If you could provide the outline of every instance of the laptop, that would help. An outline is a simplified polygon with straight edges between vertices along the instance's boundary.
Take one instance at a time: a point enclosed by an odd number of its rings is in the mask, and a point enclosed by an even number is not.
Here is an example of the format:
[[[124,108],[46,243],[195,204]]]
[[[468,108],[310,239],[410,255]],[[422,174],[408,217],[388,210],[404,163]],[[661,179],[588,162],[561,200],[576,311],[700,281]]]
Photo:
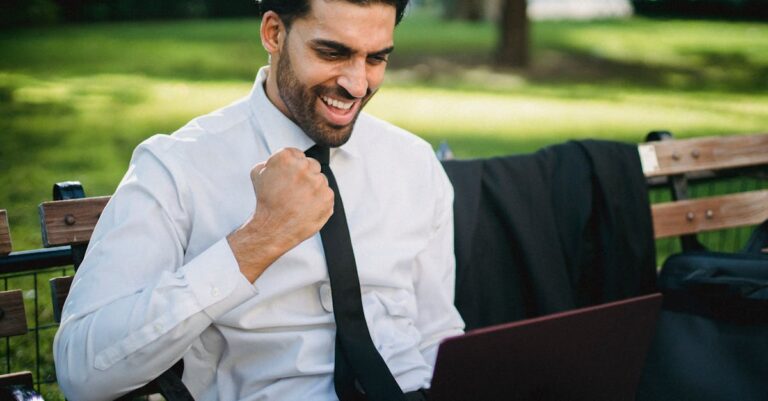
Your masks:
[[[444,340],[439,347],[430,393],[430,401],[495,401],[506,400],[525,401],[634,400],[648,349],[654,332],[662,298],[659,293],[471,331],[463,335]]]

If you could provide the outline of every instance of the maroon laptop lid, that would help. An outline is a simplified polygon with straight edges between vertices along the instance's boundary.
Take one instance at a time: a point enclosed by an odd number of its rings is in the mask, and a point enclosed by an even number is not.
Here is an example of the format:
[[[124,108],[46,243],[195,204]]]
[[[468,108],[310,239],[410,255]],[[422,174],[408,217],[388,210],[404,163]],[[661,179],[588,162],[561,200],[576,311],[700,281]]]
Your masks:
[[[464,335],[447,339],[439,347],[429,401],[554,400],[562,401],[595,400],[617,401],[634,400],[645,358],[654,332],[661,301],[660,293],[472,331]]]

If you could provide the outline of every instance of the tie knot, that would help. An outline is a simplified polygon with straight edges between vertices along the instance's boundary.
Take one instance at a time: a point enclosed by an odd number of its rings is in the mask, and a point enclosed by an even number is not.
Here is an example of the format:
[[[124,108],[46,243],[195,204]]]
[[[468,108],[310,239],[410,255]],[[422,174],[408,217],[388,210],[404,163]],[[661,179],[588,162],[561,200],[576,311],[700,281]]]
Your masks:
[[[316,159],[321,165],[329,165],[329,154],[330,150],[327,146],[315,145],[309,149],[305,152],[305,156]]]

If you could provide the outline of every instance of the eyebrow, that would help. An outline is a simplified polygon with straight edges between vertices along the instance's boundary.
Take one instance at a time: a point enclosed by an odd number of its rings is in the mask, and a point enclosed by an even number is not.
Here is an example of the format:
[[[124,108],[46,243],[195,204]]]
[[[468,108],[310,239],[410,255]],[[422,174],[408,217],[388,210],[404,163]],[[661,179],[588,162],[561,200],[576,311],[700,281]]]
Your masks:
[[[324,47],[332,49],[340,53],[345,54],[350,54],[354,53],[354,50],[343,44],[339,42],[331,40],[321,39],[315,39],[310,42],[313,47]],[[394,46],[389,46],[389,47],[367,54],[367,56],[381,56],[389,54],[394,50]]]

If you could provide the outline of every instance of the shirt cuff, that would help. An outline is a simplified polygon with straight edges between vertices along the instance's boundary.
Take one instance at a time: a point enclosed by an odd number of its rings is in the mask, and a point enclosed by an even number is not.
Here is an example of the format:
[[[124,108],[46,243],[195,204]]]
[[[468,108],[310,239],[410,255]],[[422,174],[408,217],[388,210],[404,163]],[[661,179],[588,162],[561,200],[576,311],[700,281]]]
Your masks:
[[[189,288],[196,298],[201,308],[213,321],[217,318],[251,298],[258,295],[256,287],[248,281],[242,273],[226,238],[223,238],[185,265],[183,274],[189,284]]]

